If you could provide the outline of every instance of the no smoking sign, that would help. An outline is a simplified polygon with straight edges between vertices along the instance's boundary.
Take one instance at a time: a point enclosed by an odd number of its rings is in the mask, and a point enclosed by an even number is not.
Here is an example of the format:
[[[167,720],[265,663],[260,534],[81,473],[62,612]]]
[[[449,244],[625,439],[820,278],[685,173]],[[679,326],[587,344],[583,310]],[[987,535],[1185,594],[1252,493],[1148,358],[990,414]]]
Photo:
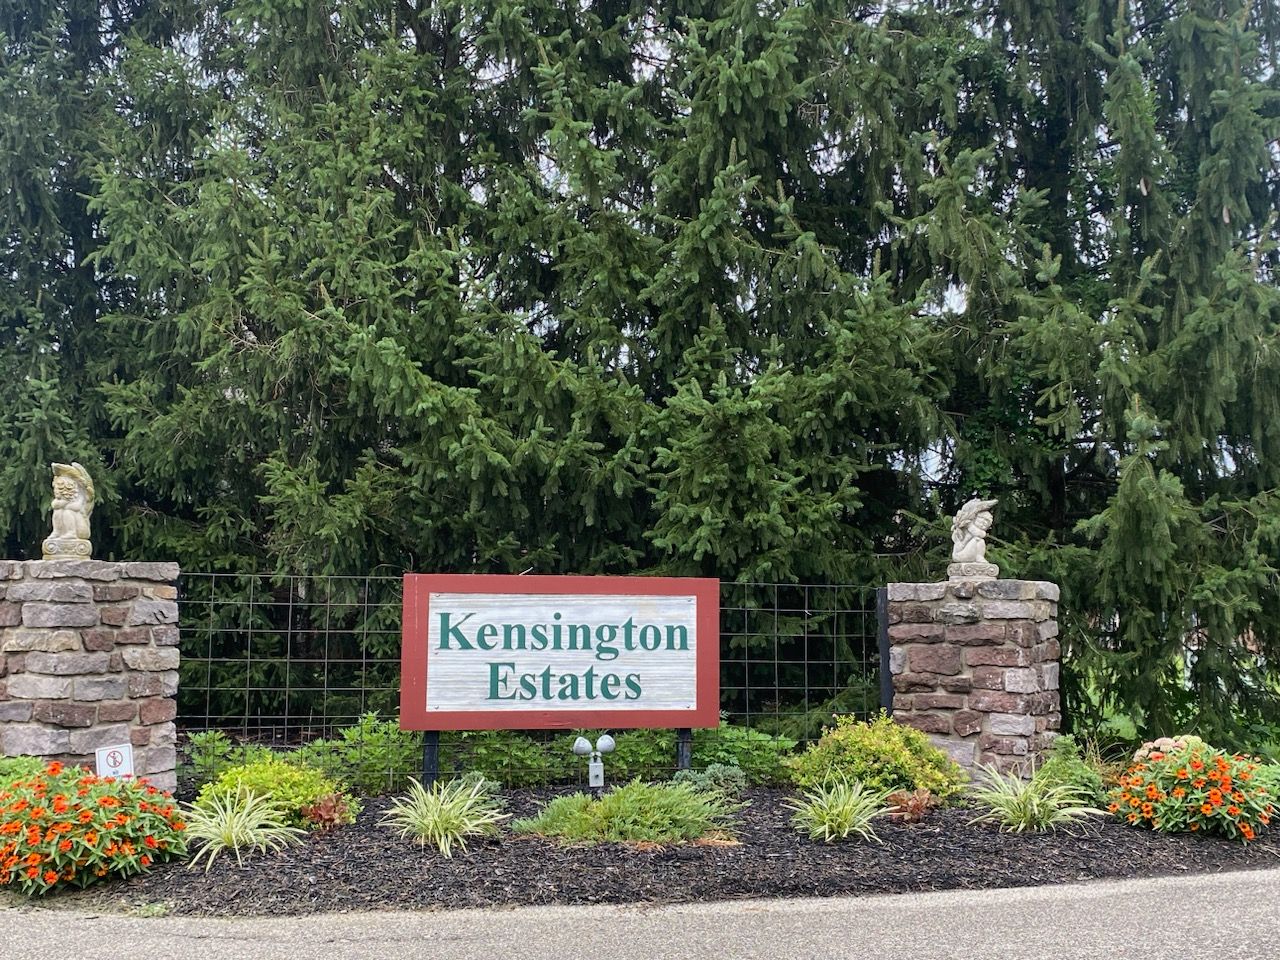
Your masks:
[[[126,742],[125,744],[101,747],[96,750],[96,766],[97,774],[102,777],[119,777],[134,776],[134,765],[132,745]]]

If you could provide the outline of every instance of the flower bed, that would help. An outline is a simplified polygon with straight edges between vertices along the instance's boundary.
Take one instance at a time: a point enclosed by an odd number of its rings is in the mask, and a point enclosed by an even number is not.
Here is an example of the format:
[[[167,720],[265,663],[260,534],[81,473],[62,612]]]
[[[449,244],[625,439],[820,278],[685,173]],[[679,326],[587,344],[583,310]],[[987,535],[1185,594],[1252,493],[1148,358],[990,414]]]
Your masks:
[[[341,826],[275,853],[249,855],[239,867],[233,858],[221,858],[207,874],[178,863],[156,865],[147,874],[58,898],[85,908],[116,909],[161,904],[174,913],[214,915],[294,914],[375,909],[418,909],[561,903],[653,903],[789,896],[816,896],[1000,887],[1275,866],[1280,848],[1267,834],[1252,844],[1190,834],[1170,835],[1135,829],[1107,816],[1048,832],[1013,835],[987,825],[969,823],[976,811],[959,807],[931,811],[920,824],[877,821],[881,844],[856,841],[826,845],[807,839],[790,824],[792,790],[749,790],[734,846],[718,840],[708,844],[568,846],[503,830],[496,837],[476,840],[448,859],[378,824],[391,800],[370,800],[353,825]],[[556,791],[518,791],[507,795],[514,818],[533,816]]]

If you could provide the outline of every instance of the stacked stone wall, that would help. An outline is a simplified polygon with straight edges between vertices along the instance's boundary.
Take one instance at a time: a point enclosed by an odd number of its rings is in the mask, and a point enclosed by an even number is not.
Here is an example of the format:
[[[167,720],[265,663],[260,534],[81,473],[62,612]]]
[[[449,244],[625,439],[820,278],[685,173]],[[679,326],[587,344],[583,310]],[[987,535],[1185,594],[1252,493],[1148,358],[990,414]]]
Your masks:
[[[0,561],[0,754],[31,755],[94,768],[97,748],[124,743],[133,744],[135,773],[168,790],[175,786],[176,693],[178,685],[177,564],[168,563],[119,563],[91,560],[55,560],[47,561]]]
[[[1049,582],[1006,580],[954,580],[940,583],[898,583],[888,585],[888,625],[895,719],[925,732],[963,766],[971,770],[979,763],[1026,775],[1039,760],[1061,724],[1059,691],[1058,586]]]

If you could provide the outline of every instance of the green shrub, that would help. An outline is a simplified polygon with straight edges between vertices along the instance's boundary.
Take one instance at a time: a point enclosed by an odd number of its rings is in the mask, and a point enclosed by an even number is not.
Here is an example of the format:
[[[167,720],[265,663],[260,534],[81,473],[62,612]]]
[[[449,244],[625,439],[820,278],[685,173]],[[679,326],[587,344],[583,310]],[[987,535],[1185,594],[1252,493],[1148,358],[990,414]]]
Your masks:
[[[434,846],[447,858],[451,857],[455,845],[465,850],[467,838],[496,834],[498,823],[507,818],[500,801],[485,789],[486,780],[473,778],[469,783],[459,780],[434,783],[428,791],[415,779],[411,779],[408,795],[396,800],[380,822],[399,829],[401,837],[411,837],[424,847],[428,844]]]
[[[186,748],[188,770],[196,788],[215,780],[227,769],[279,756],[269,748],[258,744],[240,744],[233,741],[222,731],[213,730],[193,733],[187,737]]]
[[[693,760],[700,766],[719,764],[736,767],[742,770],[749,782],[756,784],[780,783],[788,779],[786,761],[796,746],[796,741],[787,737],[772,736],[744,726],[723,725],[718,728],[696,729],[693,734]]]
[[[232,795],[242,791],[269,798],[283,811],[287,823],[292,826],[308,826],[308,821],[303,809],[317,804],[323,797],[341,792],[336,782],[314,767],[296,764],[274,756],[224,770],[212,783],[204,785],[199,794],[196,804],[207,804],[215,794]],[[352,822],[360,807],[356,800],[344,794],[347,807],[347,822]]]
[[[0,788],[0,885],[39,895],[66,886],[82,887],[108,876],[128,877],[148,869],[154,862],[186,856],[186,826],[183,814],[177,810],[169,795],[139,779],[100,778],[83,770],[52,762],[26,777],[16,778]]]
[[[1069,734],[1055,738],[1047,757],[1035,774],[1038,781],[1051,786],[1064,786],[1074,789],[1084,801],[1090,804],[1101,804],[1105,801],[1106,789],[1103,775],[1098,766],[1085,759],[1075,738]]]
[[[972,799],[986,810],[969,823],[996,822],[1002,831],[1015,832],[1042,831],[1082,819],[1091,814],[1100,814],[1104,811],[1089,807],[1087,798],[1077,787],[1036,776],[1026,781],[1016,773],[1002,774],[993,768],[979,766],[988,778],[988,784],[971,792]]]
[[[718,763],[713,763],[702,770],[681,770],[674,775],[671,782],[676,784],[685,783],[702,792],[716,792],[724,796],[734,798],[739,797],[747,787],[747,777],[739,767]]]
[[[47,764],[40,758],[28,756],[14,756],[12,757],[0,757],[0,788],[4,788],[15,781],[33,777],[45,771]]]
[[[604,757],[606,774],[611,781],[620,782],[640,778],[656,778],[665,779],[673,774],[676,764],[676,734],[674,730],[656,729],[644,729],[622,732],[615,736],[616,745],[615,750]]]
[[[635,780],[608,792],[598,801],[583,792],[553,799],[536,817],[518,821],[512,825],[517,832],[553,837],[571,842],[640,841],[664,843],[692,840],[712,834],[731,835],[736,813],[742,806],[717,793],[698,791],[688,784],[653,784]]]
[[[221,853],[228,850],[235,855],[237,864],[242,864],[242,852],[256,850],[264,852],[281,849],[288,844],[297,842],[306,831],[287,824],[288,815],[278,802],[269,797],[255,794],[241,787],[232,792],[211,790],[188,809],[187,826],[188,840],[202,843],[189,865],[193,869],[203,858],[206,872]]]
[[[336,738],[315,740],[296,751],[289,759],[316,768],[337,782],[345,784],[366,795],[378,795],[402,788],[412,774],[422,767],[423,734],[416,731],[402,731],[396,721],[381,720],[374,713],[366,713],[359,718],[356,724],[341,730]]]
[[[845,839],[855,834],[865,840],[880,841],[870,822],[889,812],[885,792],[868,788],[863,784],[837,780],[805,792],[801,798],[788,801],[785,805],[794,811],[792,824],[813,839],[828,842]]]
[[[1280,797],[1280,763],[1259,764],[1255,774],[1257,786],[1265,789],[1274,802],[1275,798]]]
[[[881,792],[926,789],[942,801],[960,790],[965,781],[962,769],[944,753],[932,745],[924,733],[896,723],[884,713],[871,722],[858,721],[851,717],[839,717],[834,728],[827,729],[819,741],[788,762],[794,782],[802,788],[817,788],[828,782],[862,782],[870,789]]]
[[[575,765],[578,761],[571,751],[572,738],[559,737],[548,743],[540,742],[525,734],[513,731],[495,730],[491,731],[470,731],[444,736],[441,740],[441,768],[460,772],[473,772],[510,787],[528,787],[572,780],[578,777]]]

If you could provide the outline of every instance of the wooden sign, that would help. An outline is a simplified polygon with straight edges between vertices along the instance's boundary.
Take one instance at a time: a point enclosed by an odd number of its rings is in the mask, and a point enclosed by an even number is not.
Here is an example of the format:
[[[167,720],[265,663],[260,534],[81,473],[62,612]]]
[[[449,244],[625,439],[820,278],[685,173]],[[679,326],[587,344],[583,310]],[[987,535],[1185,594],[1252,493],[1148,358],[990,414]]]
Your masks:
[[[438,730],[567,728],[712,727],[719,723],[719,581],[711,579],[616,577],[437,575],[407,574],[404,582],[401,723],[403,729]]]

